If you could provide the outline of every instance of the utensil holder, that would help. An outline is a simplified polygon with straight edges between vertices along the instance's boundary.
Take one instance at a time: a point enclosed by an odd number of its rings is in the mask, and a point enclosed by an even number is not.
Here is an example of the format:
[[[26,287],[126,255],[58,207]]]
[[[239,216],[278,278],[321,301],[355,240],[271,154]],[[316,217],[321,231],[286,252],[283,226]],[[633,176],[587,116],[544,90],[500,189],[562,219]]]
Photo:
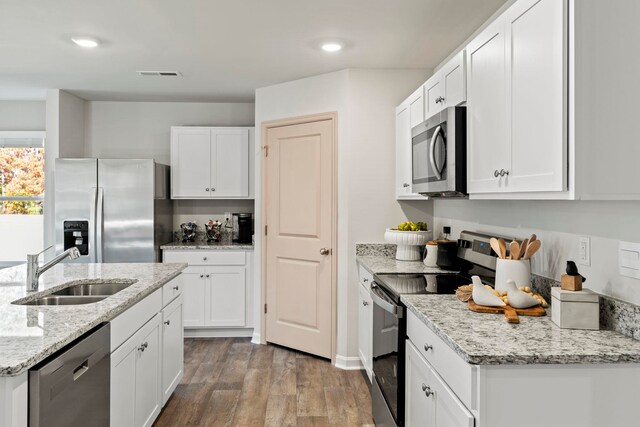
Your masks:
[[[530,260],[519,260],[497,259],[496,266],[495,289],[499,291],[507,291],[506,281],[513,280],[516,284],[517,287],[521,287],[530,286],[531,282],[531,271]]]

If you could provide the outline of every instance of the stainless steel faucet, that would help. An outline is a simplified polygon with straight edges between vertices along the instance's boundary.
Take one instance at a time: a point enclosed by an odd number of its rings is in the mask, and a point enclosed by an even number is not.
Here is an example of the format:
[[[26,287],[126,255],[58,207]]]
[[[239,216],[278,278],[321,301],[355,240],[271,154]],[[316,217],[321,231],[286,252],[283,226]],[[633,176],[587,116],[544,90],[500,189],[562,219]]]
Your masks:
[[[40,266],[38,260],[41,254],[51,248],[50,247],[37,254],[31,254],[27,255],[27,291],[32,292],[38,290],[39,280],[40,275],[48,270],[68,257],[71,259],[76,259],[80,257],[80,253],[77,247],[72,247],[54,258],[50,261]]]

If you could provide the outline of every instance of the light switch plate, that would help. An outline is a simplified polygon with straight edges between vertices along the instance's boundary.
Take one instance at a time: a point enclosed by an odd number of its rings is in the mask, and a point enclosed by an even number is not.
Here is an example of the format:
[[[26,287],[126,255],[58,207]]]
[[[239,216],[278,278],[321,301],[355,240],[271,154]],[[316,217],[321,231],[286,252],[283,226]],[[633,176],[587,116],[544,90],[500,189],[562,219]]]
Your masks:
[[[640,279],[640,243],[622,242],[619,242],[619,253],[618,257],[619,261],[619,272],[622,276]]]
[[[578,262],[580,265],[589,266],[591,265],[590,254],[590,236],[579,236],[578,253]]]

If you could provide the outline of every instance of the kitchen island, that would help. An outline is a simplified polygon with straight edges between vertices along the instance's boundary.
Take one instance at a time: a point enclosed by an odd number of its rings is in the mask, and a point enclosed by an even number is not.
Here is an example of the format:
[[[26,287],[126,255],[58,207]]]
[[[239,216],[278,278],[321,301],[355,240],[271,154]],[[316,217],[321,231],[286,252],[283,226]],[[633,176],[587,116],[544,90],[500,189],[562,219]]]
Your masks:
[[[508,425],[529,426],[617,426],[638,425],[634,407],[640,387],[640,342],[616,332],[605,330],[595,331],[560,329],[548,317],[520,317],[520,324],[508,324],[502,315],[474,313],[452,295],[412,295],[401,297],[407,308],[407,380],[406,393],[407,425],[425,422],[429,425],[467,425],[499,427]],[[433,415],[447,418],[428,423]]]
[[[140,317],[137,313],[138,302],[160,324],[161,311],[168,306],[162,301],[177,298],[181,309],[181,298],[177,291],[173,297],[166,288],[169,283],[180,290],[179,281],[181,272],[186,268],[186,264],[59,264],[40,277],[39,292],[26,292],[26,265],[0,270],[0,409],[0,426],[26,426],[27,414],[27,371],[95,327],[106,322],[112,322],[111,335],[112,351],[125,346],[124,340],[135,333],[135,321],[147,322],[148,318]],[[13,302],[28,302],[79,283],[100,284],[118,282],[131,284],[124,289],[98,302],[88,304],[52,306],[40,305],[18,305]]]

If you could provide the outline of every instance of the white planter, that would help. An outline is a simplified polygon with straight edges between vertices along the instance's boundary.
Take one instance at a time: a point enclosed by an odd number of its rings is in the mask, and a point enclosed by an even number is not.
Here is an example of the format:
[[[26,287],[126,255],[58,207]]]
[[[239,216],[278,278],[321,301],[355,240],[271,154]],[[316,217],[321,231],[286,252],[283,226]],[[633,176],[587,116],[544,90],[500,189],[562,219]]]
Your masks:
[[[427,241],[432,240],[432,231],[403,231],[387,229],[384,236],[386,242],[397,245],[396,259],[404,261],[417,261],[421,260],[421,256],[420,247],[425,245]]]

